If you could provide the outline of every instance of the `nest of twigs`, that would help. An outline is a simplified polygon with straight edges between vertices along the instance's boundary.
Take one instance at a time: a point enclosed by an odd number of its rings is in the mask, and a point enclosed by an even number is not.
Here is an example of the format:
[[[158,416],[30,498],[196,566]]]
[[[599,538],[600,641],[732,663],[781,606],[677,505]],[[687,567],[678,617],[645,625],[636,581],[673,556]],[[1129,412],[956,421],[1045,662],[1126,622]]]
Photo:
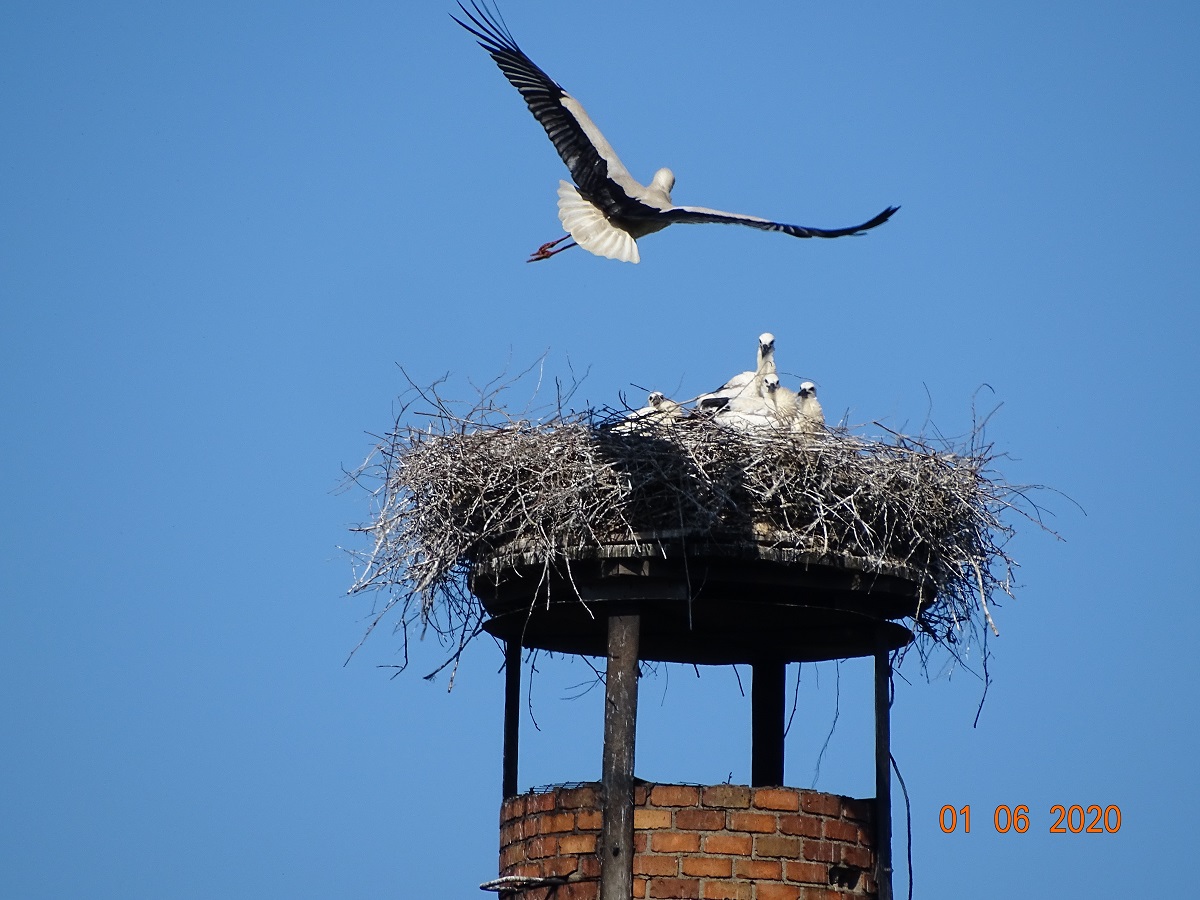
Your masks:
[[[996,458],[977,427],[962,447],[889,432],[884,439],[865,438],[835,427],[810,437],[785,431],[744,433],[702,417],[630,431],[612,429],[622,411],[562,412],[562,402],[544,419],[511,419],[493,393],[463,412],[427,388],[416,396],[430,405],[415,425],[410,403],[353,478],[370,490],[376,504],[370,522],[357,529],[371,538],[371,547],[355,552],[360,570],[351,591],[382,590],[385,597],[367,632],[391,614],[407,639],[410,625],[431,628],[449,644],[453,660],[479,631],[485,614],[466,586],[471,568],[514,549],[549,566],[595,555],[613,543],[637,545],[665,532],[704,544],[751,533],[758,544],[846,562],[859,570],[917,572],[926,596],[914,623],[919,646],[958,646],[995,627],[991,612],[1000,596],[1010,596],[1015,563],[1004,550],[1014,531],[1008,512],[1041,522],[1024,489],[1006,484],[992,467]]]

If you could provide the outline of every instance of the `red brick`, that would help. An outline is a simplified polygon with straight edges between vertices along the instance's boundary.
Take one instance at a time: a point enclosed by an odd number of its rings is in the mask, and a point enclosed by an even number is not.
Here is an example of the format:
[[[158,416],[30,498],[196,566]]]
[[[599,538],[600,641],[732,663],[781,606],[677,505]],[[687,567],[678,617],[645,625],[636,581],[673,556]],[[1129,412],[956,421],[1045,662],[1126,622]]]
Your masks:
[[[836,845],[826,841],[806,840],[804,844],[804,858],[812,861],[830,863],[839,861],[839,855]]]
[[[501,823],[514,819],[524,817],[526,812],[526,797],[522,794],[521,796],[511,797],[507,799],[502,803],[501,810]]]
[[[716,809],[700,809],[689,808],[678,810],[675,815],[676,828],[705,831],[712,831],[724,829],[726,822],[726,814],[724,810]]]
[[[706,853],[750,856],[752,849],[752,837],[748,835],[723,833],[703,836],[703,849]]]
[[[639,834],[635,833],[633,846],[635,853],[641,853],[648,852],[649,848],[649,837],[646,833]]]
[[[540,817],[539,828],[539,834],[551,834],[574,831],[575,827],[575,814],[570,812],[564,812]]]
[[[782,857],[796,859],[801,858],[802,846],[801,838],[772,835],[762,835],[755,838],[754,854],[755,858],[768,857]]]
[[[801,807],[805,812],[831,816],[839,816],[841,809],[841,799],[837,796],[804,790],[801,795]]]
[[[703,788],[702,804],[709,807],[734,808],[748,808],[750,804],[750,788],[742,785],[716,785]]]
[[[848,798],[842,798],[841,806],[842,810],[842,815],[847,818],[869,823],[873,818],[874,802],[870,800],[864,800]]]
[[[799,795],[797,791],[780,788],[759,788],[754,791],[753,804],[756,808],[796,812],[799,808]]]
[[[558,838],[559,852],[563,854],[587,854],[596,852],[597,834],[569,834]]]
[[[536,794],[527,795],[527,808],[528,812],[547,812],[553,810],[555,806],[555,794],[551,793],[540,793]]]
[[[666,876],[674,877],[679,875],[679,865],[678,858],[674,856],[665,856],[653,854],[639,854],[634,856],[633,871],[634,875],[657,876],[655,877]]]
[[[841,820],[829,819],[824,822],[824,835],[826,839],[851,842],[857,842],[859,838],[859,830],[857,826]]]
[[[555,894],[555,900],[598,900],[598,884],[591,882],[576,882],[560,887]]]
[[[531,862],[526,862],[517,866],[511,871],[504,873],[523,877],[543,877],[543,869],[541,863]]]
[[[793,860],[788,860],[786,864],[786,877],[788,881],[807,884],[814,884],[827,885],[829,881],[829,867],[825,864]]]
[[[702,885],[702,900],[752,900],[753,892],[753,884],[748,882],[739,883],[706,881]]]
[[[522,822],[518,820],[501,826],[500,831],[500,845],[502,848],[522,839],[523,837]]]
[[[779,817],[779,831],[784,834],[793,835],[800,835],[819,839],[822,835],[822,824],[824,820],[815,816],[801,814],[799,815],[784,815]]]
[[[649,789],[647,785],[643,784],[637,784],[634,788],[634,802],[635,806],[644,806],[647,804],[647,800]]]
[[[600,873],[600,860],[598,855],[588,855],[581,857],[580,862],[579,874],[581,878],[598,878]]]
[[[699,900],[699,891],[700,881],[696,879],[668,878],[653,879],[649,885],[649,896],[658,900]]]
[[[634,829],[648,829],[669,828],[671,824],[671,811],[664,809],[648,809],[643,808],[634,810]]]
[[[639,878],[635,878],[633,884],[632,897],[638,900],[647,896],[647,879]]]
[[[650,791],[650,804],[656,806],[670,806],[679,807],[694,806],[699,803],[700,790],[697,786],[677,785],[654,785]]]
[[[557,844],[558,840],[554,837],[543,837],[539,836],[528,841],[526,845],[527,849],[526,851],[527,855],[530,859],[542,859],[548,857],[556,856],[558,852]]]
[[[566,876],[570,875],[576,871],[578,867],[578,859],[574,857],[559,856],[545,861],[544,866],[545,877]]]
[[[756,900],[799,900],[801,888],[793,885],[765,883],[758,883],[756,887]]]
[[[766,813],[732,812],[729,815],[729,830],[759,833],[775,833],[777,825],[777,817]]]
[[[503,848],[500,855],[500,867],[504,869],[526,860],[525,846],[522,844],[516,844]]]
[[[684,856],[682,860],[682,874],[686,876],[692,876],[708,878],[729,878],[732,874],[732,860],[728,858],[695,856]]]
[[[853,866],[863,869],[869,869],[873,868],[874,862],[873,855],[867,848],[860,846],[845,846],[841,848],[841,861],[847,865]]]
[[[602,824],[602,811],[598,809],[581,809],[576,814],[576,827],[580,830],[592,830],[599,831]]]
[[[700,835],[692,833],[670,832],[659,832],[651,835],[651,850],[658,852],[697,852],[700,848]]]
[[[735,870],[736,876],[740,878],[773,880],[778,881],[782,880],[782,863],[776,860],[740,859],[736,861]]]
[[[559,806],[564,809],[595,808],[599,806],[596,788],[589,786],[582,786],[573,789],[563,790],[560,794]]]

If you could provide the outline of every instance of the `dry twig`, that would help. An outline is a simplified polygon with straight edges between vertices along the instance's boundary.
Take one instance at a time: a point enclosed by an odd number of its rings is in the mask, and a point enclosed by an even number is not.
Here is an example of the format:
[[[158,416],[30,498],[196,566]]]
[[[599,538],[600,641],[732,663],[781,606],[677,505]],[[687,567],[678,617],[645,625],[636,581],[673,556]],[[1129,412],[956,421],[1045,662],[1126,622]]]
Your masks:
[[[444,382],[412,390],[391,432],[382,438],[367,461],[348,477],[369,491],[375,505],[369,522],[356,530],[371,537],[371,547],[353,552],[359,568],[351,592],[380,591],[385,599],[372,618],[367,633],[391,616],[406,638],[409,627],[433,630],[455,661],[480,627],[483,611],[466,586],[470,566],[514,545],[546,566],[616,542],[638,544],[646,535],[670,533],[689,541],[714,540],[723,534],[753,532],[777,547],[853,560],[866,568],[898,566],[921,572],[936,589],[922,601],[916,624],[922,657],[928,647],[973,644],[981,626],[995,628],[991,610],[1001,595],[1011,595],[1015,564],[1004,548],[1015,531],[1006,518],[1014,512],[1042,527],[1041,510],[1028,499],[1029,487],[1007,485],[992,468],[996,458],[980,423],[962,447],[888,431],[888,440],[867,439],[836,428],[814,438],[785,432],[747,435],[700,417],[632,433],[610,429],[624,410],[565,411],[576,386],[557,385],[553,409],[512,413],[500,402],[507,385],[498,380],[482,387],[470,403],[444,398]]]

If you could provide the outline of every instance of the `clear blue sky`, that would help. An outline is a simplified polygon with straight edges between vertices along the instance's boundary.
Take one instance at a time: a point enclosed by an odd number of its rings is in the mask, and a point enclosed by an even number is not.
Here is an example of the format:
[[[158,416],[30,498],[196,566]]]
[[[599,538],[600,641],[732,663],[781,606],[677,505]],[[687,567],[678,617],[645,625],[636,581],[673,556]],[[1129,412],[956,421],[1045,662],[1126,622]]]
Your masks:
[[[402,365],[417,378],[486,379],[548,351],[552,373],[590,368],[582,399],[607,404],[635,384],[689,395],[743,368],[759,331],[774,331],[782,370],[819,382],[827,412],[913,430],[929,416],[947,433],[963,431],[980,384],[1004,404],[990,426],[1010,481],[1049,483],[1081,504],[1048,498],[1065,543],[1025,528],[1011,549],[1023,565],[1018,599],[999,610],[992,688],[976,729],[977,678],[904,668],[894,712],[895,748],[912,800],[917,897],[1124,896],[1181,888],[1180,862],[1195,852],[1197,675],[1195,414],[1200,13],[1194,3],[839,3],[537,4],[507,0],[502,11],[525,50],[584,103],[637,177],[672,166],[678,200],[821,226],[849,225],[899,203],[894,220],[864,238],[817,243],[734,228],[678,227],[643,241],[639,267],[575,252],[529,267],[525,254],[559,233],[553,201],[564,168],[515,92],[448,14],[448,3],[10,4],[0,16],[0,343],[3,487],[0,761],[0,894],[13,898],[478,897],[477,883],[495,874],[500,764],[500,654],[490,642],[474,646],[452,692],[418,677],[441,659],[437,646],[418,645],[411,671],[389,681],[398,644],[380,632],[343,668],[364,627],[370,600],[349,597],[348,527],[368,513],[364,496],[334,490],[390,422]],[[638,774],[651,780],[746,781],[750,712],[730,670],[673,669],[643,682]],[[869,668],[852,662],[805,672],[787,759],[790,782],[809,786],[840,693],[840,716],[816,786],[853,795],[871,794]],[[541,732],[524,723],[522,787],[599,774],[600,692],[564,701],[591,673],[581,662],[541,660],[534,701]],[[1048,835],[1054,804],[1119,804],[1125,819],[1118,835]],[[1030,833],[998,836],[987,823],[996,804],[1031,806]],[[943,836],[935,821],[942,804],[973,805],[974,833]]]

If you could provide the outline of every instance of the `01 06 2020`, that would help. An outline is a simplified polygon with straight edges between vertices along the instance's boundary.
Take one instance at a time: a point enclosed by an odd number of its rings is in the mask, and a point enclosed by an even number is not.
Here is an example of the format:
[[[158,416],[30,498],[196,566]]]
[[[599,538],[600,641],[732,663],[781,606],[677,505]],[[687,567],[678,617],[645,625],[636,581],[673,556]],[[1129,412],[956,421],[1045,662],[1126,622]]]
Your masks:
[[[1067,805],[1057,804],[1050,807],[1047,832],[1053,834],[1115,834],[1121,829],[1122,815],[1120,807],[1114,804],[1103,806],[1095,804],[1085,806],[1078,804]],[[1002,804],[995,807],[992,817],[992,825],[997,833],[1013,832],[1023,834],[1029,831],[1031,826],[1030,811],[1027,805],[1011,806]],[[964,833],[971,833],[972,812],[970,804],[958,808],[948,804],[942,807],[939,813],[939,827],[943,833],[950,834],[960,830]]]

